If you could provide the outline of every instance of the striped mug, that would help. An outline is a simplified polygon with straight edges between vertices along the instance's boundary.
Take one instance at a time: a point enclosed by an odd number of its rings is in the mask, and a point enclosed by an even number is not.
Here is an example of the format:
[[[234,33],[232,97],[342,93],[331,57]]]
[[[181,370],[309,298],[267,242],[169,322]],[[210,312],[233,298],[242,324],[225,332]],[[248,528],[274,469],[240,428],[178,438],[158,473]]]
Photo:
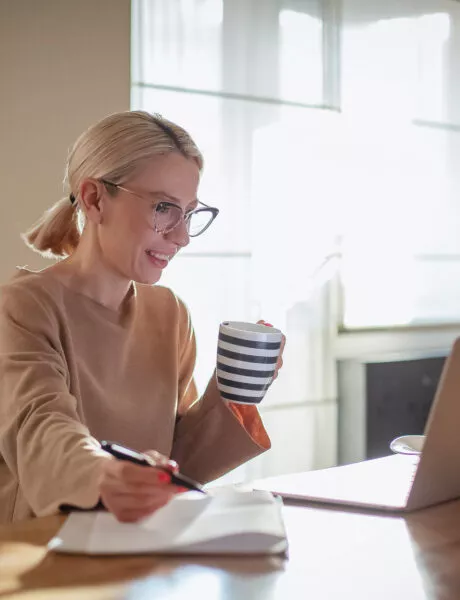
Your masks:
[[[244,322],[226,321],[220,324],[217,351],[217,382],[221,397],[226,400],[244,404],[257,404],[261,402],[268,388],[272,382],[278,357],[279,357],[282,339],[282,332],[272,327]]]

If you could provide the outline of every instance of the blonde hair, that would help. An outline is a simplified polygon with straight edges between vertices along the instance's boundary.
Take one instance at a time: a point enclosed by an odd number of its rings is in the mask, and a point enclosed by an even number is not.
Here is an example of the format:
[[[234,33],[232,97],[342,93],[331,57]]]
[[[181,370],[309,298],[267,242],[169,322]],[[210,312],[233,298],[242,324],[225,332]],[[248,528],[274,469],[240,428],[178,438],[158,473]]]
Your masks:
[[[161,115],[140,111],[127,111],[110,115],[90,127],[78,138],[70,152],[67,162],[64,183],[70,194],[57,202],[22,236],[29,247],[45,256],[57,258],[69,256],[77,247],[82,229],[82,212],[78,206],[78,195],[81,182],[88,177],[103,179],[119,184],[131,177],[142,163],[156,155],[177,152],[195,161],[201,171],[203,167],[203,158],[200,151],[191,137],[183,128],[165,119]]]

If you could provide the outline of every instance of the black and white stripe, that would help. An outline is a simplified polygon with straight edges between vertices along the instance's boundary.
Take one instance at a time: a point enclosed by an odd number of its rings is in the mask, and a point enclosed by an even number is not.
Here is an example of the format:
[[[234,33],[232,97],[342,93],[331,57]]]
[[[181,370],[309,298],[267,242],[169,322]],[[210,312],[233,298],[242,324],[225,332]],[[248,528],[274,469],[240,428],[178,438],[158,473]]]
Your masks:
[[[238,347],[254,348],[266,350],[269,349],[275,350],[279,350],[280,346],[280,342],[271,342],[252,340],[248,340],[228,335],[221,332],[219,335],[219,340],[226,343],[235,345]]]
[[[233,329],[222,324],[220,329],[218,341],[217,358],[217,380],[221,397],[229,401],[250,404],[258,404],[263,398],[273,379],[276,363],[280,352],[282,333],[275,330],[268,332],[266,327],[262,327],[258,330]]]

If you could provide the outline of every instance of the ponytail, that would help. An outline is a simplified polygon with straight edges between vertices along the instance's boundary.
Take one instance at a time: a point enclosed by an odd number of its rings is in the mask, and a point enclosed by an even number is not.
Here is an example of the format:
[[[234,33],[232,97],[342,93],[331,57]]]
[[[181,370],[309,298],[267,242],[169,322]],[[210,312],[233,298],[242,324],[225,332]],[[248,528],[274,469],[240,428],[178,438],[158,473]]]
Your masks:
[[[22,238],[29,247],[39,253],[43,256],[51,258],[63,258],[70,255],[77,247],[80,237],[80,233],[78,225],[78,210],[76,205],[70,201],[69,197],[65,197],[60,200],[44,213],[40,219],[26,232],[22,234]]]

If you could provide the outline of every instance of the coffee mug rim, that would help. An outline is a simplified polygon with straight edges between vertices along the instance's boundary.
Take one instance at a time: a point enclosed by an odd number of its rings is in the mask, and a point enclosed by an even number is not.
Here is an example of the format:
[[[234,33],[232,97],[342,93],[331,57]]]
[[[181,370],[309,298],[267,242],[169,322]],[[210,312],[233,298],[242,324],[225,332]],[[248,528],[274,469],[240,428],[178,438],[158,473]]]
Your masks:
[[[277,336],[275,337],[282,336],[282,332],[278,329],[267,325],[241,321],[224,321],[220,323],[220,329],[224,329],[224,328],[241,333],[248,334],[262,335]]]

